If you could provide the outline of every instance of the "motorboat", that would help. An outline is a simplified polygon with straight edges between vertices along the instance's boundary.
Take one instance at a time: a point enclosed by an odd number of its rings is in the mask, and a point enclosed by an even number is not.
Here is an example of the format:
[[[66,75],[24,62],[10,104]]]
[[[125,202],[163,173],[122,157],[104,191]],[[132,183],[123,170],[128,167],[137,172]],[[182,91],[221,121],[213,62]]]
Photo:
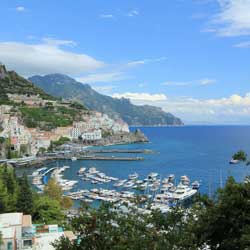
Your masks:
[[[191,185],[193,189],[194,189],[198,190],[200,186],[200,183],[198,181],[194,181]]]
[[[85,167],[81,167],[78,172],[78,175],[83,175],[84,171],[85,173],[86,168]]]
[[[196,194],[197,192],[197,190],[196,189],[192,189],[192,188],[188,186],[183,184],[184,183],[180,183],[176,188],[177,189],[173,192],[172,193],[172,197],[173,199],[182,201],[190,198]]]
[[[153,172],[148,175],[148,180],[151,181],[155,180],[158,175],[158,173]]]
[[[130,181],[131,180],[137,179],[139,175],[136,173],[132,174],[130,174],[129,177]]]

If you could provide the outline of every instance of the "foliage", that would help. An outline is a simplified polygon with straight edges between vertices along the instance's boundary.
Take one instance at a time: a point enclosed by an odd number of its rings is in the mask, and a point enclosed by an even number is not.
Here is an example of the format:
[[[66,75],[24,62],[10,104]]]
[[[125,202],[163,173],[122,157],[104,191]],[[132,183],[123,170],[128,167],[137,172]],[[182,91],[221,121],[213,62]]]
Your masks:
[[[33,128],[38,127],[42,129],[49,130],[50,130],[57,127],[62,127],[71,125],[73,122],[73,117],[67,112],[63,111],[63,110],[52,107],[53,108],[43,107],[33,107],[35,108],[27,107],[21,107],[20,110],[22,114],[24,122],[27,127]]]
[[[49,151],[53,152],[55,148],[64,144],[67,142],[68,142],[71,140],[67,137],[60,137],[59,140],[55,141],[51,141],[50,145],[48,149],[48,151]]]
[[[247,154],[242,150],[239,151],[233,155],[233,158],[234,160],[245,161],[247,160]]]
[[[0,93],[1,104],[9,104],[7,93],[16,94],[35,95],[39,95],[41,98],[46,99],[54,100],[55,98],[45,93],[41,88],[37,87],[32,83],[24,78],[18,75],[16,72],[12,71],[7,71],[5,67],[6,66],[0,65],[0,70],[6,74],[6,78],[0,79],[0,83],[1,95]]]
[[[0,249],[2,244],[3,244],[2,233],[0,230]]]
[[[113,134],[109,131],[102,131],[102,137],[105,138],[106,138],[112,135]]]
[[[45,195],[38,194],[33,192],[29,182],[26,175],[24,175],[21,177],[17,177],[13,168],[6,165],[0,165],[0,213],[17,212],[22,212],[26,214],[31,214],[34,222],[44,223],[45,222],[51,224],[55,223],[62,225],[65,218],[62,209],[71,207],[72,201],[67,198],[57,196],[52,192],[55,192],[55,188],[48,188],[49,192]],[[57,194],[61,194],[60,189]],[[55,197],[58,199],[57,201]]]
[[[40,195],[36,197],[34,205],[34,209],[33,218],[36,223],[55,224],[57,224],[62,225],[64,220],[64,216],[61,209],[60,203],[56,200],[54,200],[49,197],[45,195]]]
[[[18,186],[17,180],[14,172],[12,168],[5,166],[7,165],[3,165],[1,166],[0,167],[0,212],[5,212],[14,211],[16,206],[16,201]]]
[[[80,103],[75,101],[76,102],[72,102],[70,105],[70,107],[78,109],[83,109],[87,110],[85,106],[84,108],[84,105]]]
[[[18,212],[22,212],[25,214],[33,214],[33,208],[34,204],[32,191],[26,175],[23,175],[19,180],[19,188],[17,198],[17,206],[16,204],[17,210]]]
[[[50,179],[47,185],[45,186],[44,193],[46,195],[52,199],[58,201],[59,203],[63,209],[67,209],[71,208],[73,204],[72,200],[68,197],[64,197],[63,194],[61,187],[58,185],[54,179]]]

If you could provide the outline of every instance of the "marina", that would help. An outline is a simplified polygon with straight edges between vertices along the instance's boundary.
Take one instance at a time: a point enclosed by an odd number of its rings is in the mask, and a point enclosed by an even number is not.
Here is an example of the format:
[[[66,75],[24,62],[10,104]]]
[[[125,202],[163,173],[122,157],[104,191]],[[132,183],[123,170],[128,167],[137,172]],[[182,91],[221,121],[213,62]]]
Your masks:
[[[78,171],[75,171],[75,176],[77,176],[79,180],[69,180],[64,177],[65,173],[73,168],[69,166],[65,165],[60,167],[58,166],[49,168],[45,167],[38,169],[32,173],[32,184],[41,192],[43,192],[45,186],[50,178],[53,178],[63,190],[65,196],[69,197],[75,201],[84,202],[97,205],[101,202],[108,202],[114,204],[117,208],[125,204],[139,209],[140,211],[149,213],[153,209],[159,209],[163,212],[167,212],[172,207],[183,201],[190,200],[198,191],[200,182],[196,181],[190,185],[190,179],[186,176],[180,176],[180,182],[176,185],[176,181],[175,177],[172,173],[163,179],[158,173],[154,172],[149,173],[145,178],[141,178],[139,174],[135,172],[128,175],[126,179],[120,179],[117,177],[111,176],[99,170],[95,166],[89,167],[81,166]],[[92,186],[91,188],[77,189],[77,185],[81,182]],[[109,185],[108,187],[104,185]]]

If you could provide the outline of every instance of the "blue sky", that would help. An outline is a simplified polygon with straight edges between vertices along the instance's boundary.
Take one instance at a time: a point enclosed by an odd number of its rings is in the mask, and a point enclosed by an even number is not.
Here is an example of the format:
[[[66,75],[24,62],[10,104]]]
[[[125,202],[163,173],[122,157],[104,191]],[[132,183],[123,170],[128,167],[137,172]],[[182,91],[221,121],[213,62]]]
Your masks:
[[[0,37],[0,60],[10,68],[27,77],[35,74],[62,73],[68,74],[82,82],[87,82],[98,91],[118,98],[123,97],[131,98],[132,103],[156,105],[181,117],[186,123],[231,124],[250,124],[250,0],[130,0],[126,1],[112,0],[67,0],[53,1],[49,0],[37,1],[14,1],[1,0]]]

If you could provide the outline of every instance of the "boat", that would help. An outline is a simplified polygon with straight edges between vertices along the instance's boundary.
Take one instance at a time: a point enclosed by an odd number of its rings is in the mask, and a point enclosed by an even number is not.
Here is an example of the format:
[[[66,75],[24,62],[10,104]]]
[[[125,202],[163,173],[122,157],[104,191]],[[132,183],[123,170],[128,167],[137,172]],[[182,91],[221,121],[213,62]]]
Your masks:
[[[158,175],[158,173],[153,172],[148,175],[148,180],[150,181],[155,180]]]
[[[236,164],[240,163],[240,160],[235,159],[231,159],[229,163],[232,164]]]
[[[190,187],[181,183],[175,188],[177,189],[173,192],[172,193],[172,198],[176,200],[182,201],[190,198],[196,194],[197,192],[197,190],[193,189]]]
[[[139,175],[136,173],[132,174],[130,174],[129,177],[130,181],[131,180],[137,179]]]
[[[130,181],[129,181],[123,185],[125,186],[123,187],[128,188],[132,188],[134,186],[134,182]]]
[[[95,174],[99,173],[98,169],[97,171],[95,167],[90,167],[92,168],[89,168],[88,172],[91,174]]]
[[[200,183],[198,181],[194,181],[191,185],[193,189],[194,189],[198,190],[200,186]]]
[[[117,187],[123,186],[127,180],[125,179],[123,180],[119,180],[118,182],[114,183],[114,186]]]
[[[71,159],[72,161],[76,161],[78,159],[76,157],[72,157]]]
[[[168,177],[168,182],[174,182],[175,178],[175,175],[174,174],[170,174]]]
[[[182,184],[185,185],[189,185],[190,183],[190,182],[189,178],[185,175],[183,177],[182,175],[180,179]]]
[[[81,175],[85,172],[86,168],[82,167],[81,167],[78,172],[78,175]]]

